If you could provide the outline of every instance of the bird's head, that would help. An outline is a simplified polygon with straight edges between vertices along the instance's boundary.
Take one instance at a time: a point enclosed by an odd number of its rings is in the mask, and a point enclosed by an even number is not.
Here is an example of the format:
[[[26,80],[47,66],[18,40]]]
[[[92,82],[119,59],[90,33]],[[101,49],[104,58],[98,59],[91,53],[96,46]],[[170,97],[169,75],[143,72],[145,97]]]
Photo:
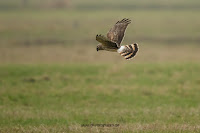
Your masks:
[[[102,45],[103,44],[98,44],[96,48],[97,51],[102,50],[103,50]]]

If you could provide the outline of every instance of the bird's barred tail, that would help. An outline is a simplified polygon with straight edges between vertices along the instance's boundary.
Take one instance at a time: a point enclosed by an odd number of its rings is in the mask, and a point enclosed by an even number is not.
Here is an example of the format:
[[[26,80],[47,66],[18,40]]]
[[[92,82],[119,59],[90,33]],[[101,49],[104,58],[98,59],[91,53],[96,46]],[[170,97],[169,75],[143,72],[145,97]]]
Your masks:
[[[139,48],[137,43],[133,44],[122,46],[118,49],[118,54],[119,52],[121,56],[122,56],[127,60],[128,60],[134,57],[138,51]]]

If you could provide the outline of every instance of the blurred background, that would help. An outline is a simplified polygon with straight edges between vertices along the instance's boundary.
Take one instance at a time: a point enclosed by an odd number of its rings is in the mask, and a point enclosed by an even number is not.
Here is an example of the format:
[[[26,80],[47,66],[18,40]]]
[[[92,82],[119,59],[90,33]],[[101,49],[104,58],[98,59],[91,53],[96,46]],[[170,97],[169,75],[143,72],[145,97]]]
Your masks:
[[[119,132],[139,132],[143,131],[152,132],[195,132],[199,131],[200,119],[199,120],[200,108],[200,76],[200,0],[81,0],[0,0],[0,121],[0,132]],[[117,53],[113,52],[102,51],[96,52],[96,45],[99,43],[95,40],[96,34],[101,34],[105,35],[115,23],[124,18],[128,18],[133,21],[128,27],[122,45],[137,43],[139,44],[139,51],[136,57],[131,60],[127,61]],[[120,124],[119,128],[106,127],[81,127],[81,124]]]
[[[135,63],[140,62],[195,62],[200,60],[200,56],[199,52],[200,48],[200,19],[199,15],[200,11],[200,0],[177,0],[175,1],[161,0],[104,0],[99,1],[89,0],[12,0],[0,0],[0,64],[10,63],[25,64],[58,63],[62,64],[71,63],[127,63],[119,54],[105,51],[101,52],[96,52],[96,45],[99,43],[95,41],[96,34],[102,34],[106,35],[107,31],[119,20],[126,18],[130,18],[133,22],[127,27],[126,35],[122,44],[123,45],[134,43],[138,43],[140,48],[137,56],[134,60]],[[134,62],[132,60],[128,62]]]

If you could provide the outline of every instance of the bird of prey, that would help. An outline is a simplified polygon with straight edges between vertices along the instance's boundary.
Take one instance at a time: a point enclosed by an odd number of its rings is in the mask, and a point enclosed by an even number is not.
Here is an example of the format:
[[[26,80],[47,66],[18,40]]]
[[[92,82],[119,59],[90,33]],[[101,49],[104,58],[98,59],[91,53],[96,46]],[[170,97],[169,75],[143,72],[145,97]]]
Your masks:
[[[125,18],[120,21],[119,21],[111,28],[107,34],[107,37],[106,37],[102,35],[96,35],[96,40],[101,43],[99,44],[98,44],[96,49],[97,51],[101,50],[105,50],[110,51],[117,52],[126,59],[128,60],[134,57],[136,54],[138,50],[138,44],[136,43],[132,43],[134,44],[120,46],[122,40],[124,36],[125,31],[129,23],[130,25],[131,21],[132,20],[128,19]]]

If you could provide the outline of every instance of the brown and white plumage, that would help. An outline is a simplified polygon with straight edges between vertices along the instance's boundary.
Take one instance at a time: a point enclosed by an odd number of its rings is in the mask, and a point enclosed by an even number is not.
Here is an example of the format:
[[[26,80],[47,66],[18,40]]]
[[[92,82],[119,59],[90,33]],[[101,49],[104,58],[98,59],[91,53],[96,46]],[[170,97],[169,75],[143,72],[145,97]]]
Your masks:
[[[107,34],[107,37],[105,37],[101,35],[97,35],[96,38],[97,41],[101,43],[97,45],[97,51],[102,50],[104,50],[116,52],[120,53],[126,60],[130,59],[135,56],[138,50],[138,44],[136,43],[128,45],[120,46],[121,43],[123,39],[125,31],[129,23],[130,25],[131,21],[132,20],[128,19],[125,18],[120,21],[119,21],[111,28]]]

